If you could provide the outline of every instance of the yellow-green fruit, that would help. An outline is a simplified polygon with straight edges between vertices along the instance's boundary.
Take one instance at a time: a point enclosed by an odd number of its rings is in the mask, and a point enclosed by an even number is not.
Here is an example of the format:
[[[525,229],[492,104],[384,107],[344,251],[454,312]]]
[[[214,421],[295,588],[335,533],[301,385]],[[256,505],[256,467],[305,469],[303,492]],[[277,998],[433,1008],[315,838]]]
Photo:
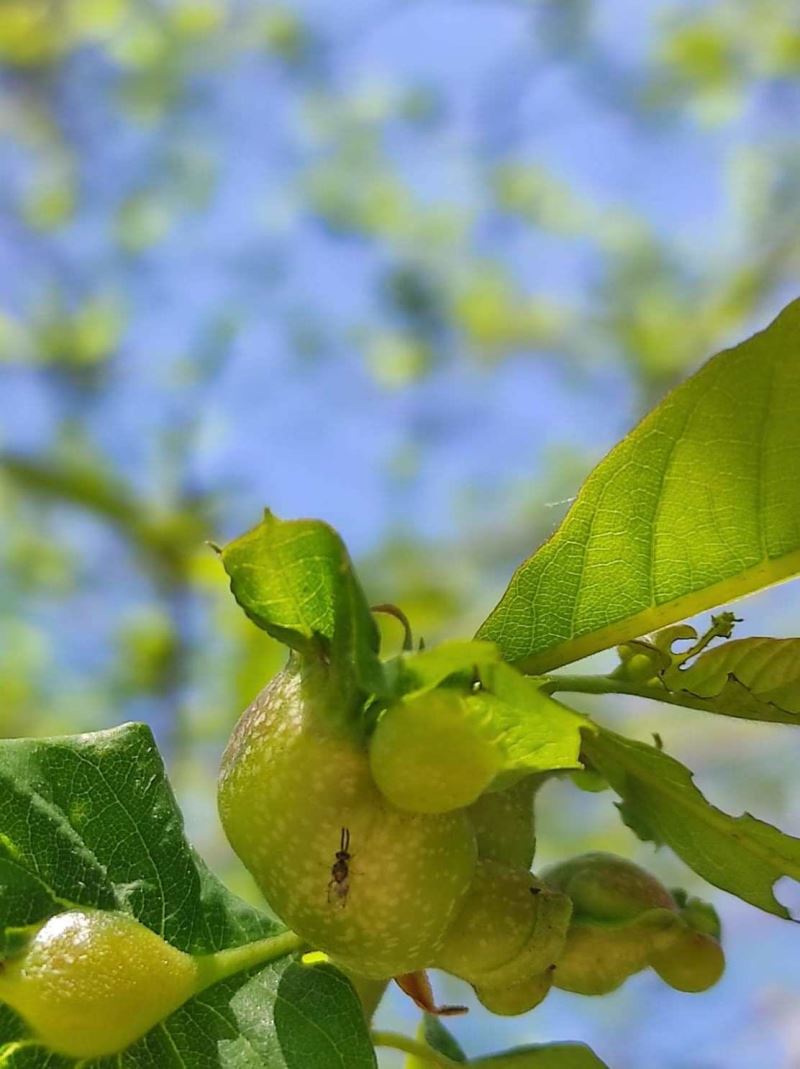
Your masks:
[[[498,1015],[513,1016],[528,1012],[540,1004],[548,994],[553,984],[553,970],[549,969],[544,972],[525,981],[505,988],[484,988],[479,985],[475,985],[475,992],[478,999],[485,1008]]]
[[[650,958],[650,963],[662,980],[675,989],[686,992],[702,992],[713,986],[722,976],[725,966],[724,954],[718,941],[711,936],[697,931],[687,930],[676,943],[663,950],[655,951]]]
[[[579,856],[553,866],[546,870],[543,876],[549,886],[559,889],[569,896],[573,903],[575,918],[611,922],[621,922],[635,918],[645,910],[660,908],[676,911],[677,906],[673,898],[660,882],[643,869],[626,859],[602,852],[594,852]]]
[[[255,878],[274,911],[296,933],[358,975],[382,979],[430,966],[472,880],[476,859],[475,835],[463,811],[431,816],[402,812],[390,805],[372,782],[367,755],[357,736],[334,723],[324,676],[292,667],[277,676],[240,719],[223,758],[219,787],[219,805],[223,826],[234,849]],[[347,858],[336,859],[344,844]]]
[[[117,1053],[137,1040],[196,993],[198,978],[196,960],[174,948],[149,929],[125,914],[87,910],[73,910],[52,917],[38,930],[24,952],[4,963],[0,972],[0,998],[22,1016],[39,1040],[54,1052],[77,1058],[95,1058]]]
[[[369,743],[370,765],[375,782],[386,798],[395,806],[403,810],[420,813],[443,813],[469,805],[483,793],[499,769],[499,753],[494,743],[482,733],[475,715],[477,697],[442,688],[390,706],[381,716]]]
[[[628,978],[648,966],[652,950],[654,933],[634,922],[628,924],[608,926],[589,922],[576,921],[571,924],[566,939],[564,950],[557,964],[554,979],[555,987],[585,995],[602,995],[615,990]],[[670,916],[659,911],[661,923],[670,928]]]
[[[557,962],[563,946],[571,909],[569,901],[565,896],[546,888],[527,872],[510,868],[494,861],[485,860],[478,863],[474,880],[463,907],[453,923],[436,961],[437,966],[468,981],[483,991],[505,989],[528,982]]]
[[[475,832],[479,858],[499,861],[517,869],[529,869],[533,860],[535,849],[535,833],[533,799],[540,778],[529,776],[504,791],[487,791],[469,807],[468,814]]]

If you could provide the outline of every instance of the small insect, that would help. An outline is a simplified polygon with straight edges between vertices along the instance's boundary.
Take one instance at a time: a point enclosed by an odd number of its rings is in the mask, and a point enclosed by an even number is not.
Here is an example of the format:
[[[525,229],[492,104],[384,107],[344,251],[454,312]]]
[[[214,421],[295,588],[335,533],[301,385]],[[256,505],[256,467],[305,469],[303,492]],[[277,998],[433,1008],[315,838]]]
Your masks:
[[[338,902],[339,906],[344,906],[349,890],[349,880],[350,872],[349,863],[352,857],[349,850],[350,842],[350,833],[348,828],[343,827],[341,831],[340,848],[335,855],[335,861],[331,868],[331,878],[328,885],[328,903]]]

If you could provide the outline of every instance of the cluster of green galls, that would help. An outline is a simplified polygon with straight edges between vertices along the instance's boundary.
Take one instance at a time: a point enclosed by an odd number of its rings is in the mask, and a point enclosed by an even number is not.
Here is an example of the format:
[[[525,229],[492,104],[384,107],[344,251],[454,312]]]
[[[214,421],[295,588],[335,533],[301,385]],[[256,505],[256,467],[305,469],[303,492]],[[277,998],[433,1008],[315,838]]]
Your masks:
[[[700,992],[715,983],[724,968],[717,917],[711,907],[669,891],[635,864],[607,854],[588,854],[552,867],[538,878],[530,872],[535,850],[534,795],[542,777],[499,775],[499,754],[493,740],[481,731],[481,691],[447,685],[388,705],[368,731],[357,718],[331,716],[324,674],[299,658],[273,680],[241,718],[225,754],[220,781],[220,811],[227,836],[277,914],[311,945],[323,950],[350,973],[380,980],[433,966],[470,982],[482,1004],[497,1014],[518,1014],[534,1008],[554,986],[585,994],[606,994],[649,965],[675,989]]]
[[[387,706],[368,732],[359,717],[332,715],[324,667],[294,657],[242,716],[224,755],[220,780],[220,814],[230,842],[257,881],[274,912],[311,947],[325,952],[354,978],[382,980],[435,966],[471,983],[481,1003],[496,1014],[520,1014],[539,1004],[553,986],[589,995],[609,992],[649,965],[669,984],[682,991],[702,991],[717,981],[724,967],[717,917],[711,907],[668,890],[631,862],[606,854],[588,854],[554,866],[537,878],[530,872],[535,846],[533,803],[540,776],[499,777],[495,748],[479,731],[480,717],[465,714],[465,703],[481,703],[481,693],[445,686]],[[0,967],[0,998],[18,1012],[44,1046],[79,1059],[110,1055],[128,1046],[194,995],[232,970],[225,953],[192,958],[125,914],[73,909],[32,928]]]

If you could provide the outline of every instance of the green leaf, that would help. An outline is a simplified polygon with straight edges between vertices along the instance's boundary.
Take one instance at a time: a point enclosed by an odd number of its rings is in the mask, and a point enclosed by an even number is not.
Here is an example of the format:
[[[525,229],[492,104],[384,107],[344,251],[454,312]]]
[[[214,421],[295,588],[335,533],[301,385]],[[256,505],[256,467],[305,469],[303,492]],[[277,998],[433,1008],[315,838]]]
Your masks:
[[[735,818],[711,805],[694,784],[691,771],[661,750],[599,728],[594,733],[584,732],[584,754],[623,800],[622,816],[641,838],[669,846],[696,872],[709,882],[768,912],[788,918],[790,912],[774,897],[773,886],[784,875],[800,881],[800,841],[747,813]]]
[[[336,531],[319,520],[280,520],[266,510],[262,522],[221,550],[222,562],[229,576],[234,597],[252,621],[275,638],[306,656],[319,657],[346,671],[352,665],[362,687],[369,692],[382,692],[383,686],[378,656],[379,633],[345,546]]]
[[[468,1063],[476,1069],[608,1069],[607,1065],[596,1056],[587,1045],[576,1043],[556,1043],[546,1045],[522,1047],[503,1053],[476,1060]]]
[[[524,676],[503,662],[486,665],[480,674],[483,700],[476,708],[476,715],[480,715],[482,729],[495,740],[503,757],[503,768],[508,772],[524,771],[531,772],[581,768],[580,755],[583,731],[591,732],[594,728],[588,720],[549,696],[540,688],[547,682]]]
[[[732,717],[781,723],[800,724],[800,638],[784,638],[751,637],[730,642],[703,652],[689,667],[683,667],[683,660],[661,672],[659,678],[668,691],[687,700],[694,707]]]
[[[434,1051],[438,1052],[456,1063],[466,1063],[467,1059],[463,1049],[442,1022],[440,1018],[426,1013],[421,1020],[417,1034],[419,1039]],[[427,1060],[423,1060],[414,1054],[410,1054],[405,1061],[404,1069],[433,1069],[433,1063]]]
[[[95,734],[43,740],[4,740],[0,742],[0,932],[35,923],[57,912],[77,906],[126,911],[184,952],[204,953],[241,945],[281,931],[276,923],[232,896],[208,871],[185,840],[182,821],[150,731],[144,725],[129,725]],[[306,967],[289,958],[238,974],[203,991],[118,1057],[90,1063],[100,1069],[180,1069],[189,1065],[196,1069],[328,1069],[332,1064],[374,1069],[375,1061],[358,1000],[346,979],[330,967]],[[24,1024],[5,1007],[0,1007],[0,1065],[17,1069],[63,1069],[75,1062],[51,1055],[27,1039]]]
[[[699,372],[667,396],[592,472],[558,531],[514,574],[505,595],[478,631],[478,638],[496,642],[505,658],[531,674],[541,673],[791,577],[800,571],[800,391],[800,301],[795,301],[763,332],[710,360]]]
[[[403,654],[385,663],[385,671],[391,682],[393,695],[409,697],[416,696],[437,687],[450,677],[461,675],[468,677],[476,676],[482,669],[500,660],[499,650],[493,643],[473,641],[449,641],[417,653]]]

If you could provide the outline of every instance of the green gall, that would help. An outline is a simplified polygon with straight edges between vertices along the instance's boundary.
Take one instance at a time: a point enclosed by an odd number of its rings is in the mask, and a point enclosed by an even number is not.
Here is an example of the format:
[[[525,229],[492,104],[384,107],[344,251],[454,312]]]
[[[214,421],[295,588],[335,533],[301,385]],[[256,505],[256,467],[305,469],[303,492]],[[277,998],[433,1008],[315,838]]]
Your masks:
[[[475,801],[488,787],[500,767],[500,756],[494,743],[481,732],[476,697],[448,689],[439,689],[396,703],[384,711],[376,726],[369,745],[370,766],[375,782],[385,797],[400,810],[421,813],[441,813],[464,807]]]
[[[530,982],[557,962],[562,951],[571,911],[569,899],[560,893],[549,890],[527,872],[510,868],[494,861],[480,861],[463,907],[453,923],[437,959],[437,966],[468,981],[483,992],[506,989]]]
[[[633,921],[614,924],[574,920],[567,933],[564,951],[558,962],[554,980],[555,987],[584,995],[602,995],[614,991],[630,977],[648,966],[654,945],[671,941],[680,922],[676,914],[667,910],[657,909],[642,914]]]
[[[578,856],[553,866],[546,870],[543,876],[549,886],[560,890],[569,896],[573,903],[575,917],[601,921],[618,922],[634,919],[645,910],[656,908],[676,910],[676,905],[671,895],[657,879],[638,866],[626,859],[602,852],[594,852]]]
[[[73,910],[51,917],[35,933],[24,951],[3,964],[0,974],[0,998],[24,1019],[38,1040],[54,1052],[76,1058],[95,1058],[116,1054],[138,1039],[192,996],[198,987],[198,964],[193,958],[168,944],[155,933],[126,914],[91,910]]]
[[[529,869],[533,861],[535,850],[534,795],[542,777],[527,776],[517,784],[503,791],[488,791],[469,807],[468,815],[475,832],[479,858],[494,860],[519,869]]]
[[[675,989],[685,992],[693,993],[705,991],[718,982],[724,972],[725,964],[724,953],[718,941],[711,936],[697,931],[686,931],[675,944],[663,950],[656,951],[651,955],[650,963],[661,979]]]
[[[367,753],[360,738],[340,727],[346,718],[329,715],[325,672],[296,664],[274,678],[239,721],[223,758],[219,784],[219,806],[223,827],[235,851],[257,881],[272,909],[294,932],[351,971],[367,978],[384,979],[430,966],[472,881],[476,860],[475,836],[464,811],[425,815],[402,812],[387,802],[372,780]]]
[[[516,1016],[530,1011],[540,1004],[545,998],[553,985],[554,969],[549,968],[542,973],[520,983],[504,988],[485,988],[479,985],[475,985],[475,994],[482,1005],[492,1013],[505,1016]]]

